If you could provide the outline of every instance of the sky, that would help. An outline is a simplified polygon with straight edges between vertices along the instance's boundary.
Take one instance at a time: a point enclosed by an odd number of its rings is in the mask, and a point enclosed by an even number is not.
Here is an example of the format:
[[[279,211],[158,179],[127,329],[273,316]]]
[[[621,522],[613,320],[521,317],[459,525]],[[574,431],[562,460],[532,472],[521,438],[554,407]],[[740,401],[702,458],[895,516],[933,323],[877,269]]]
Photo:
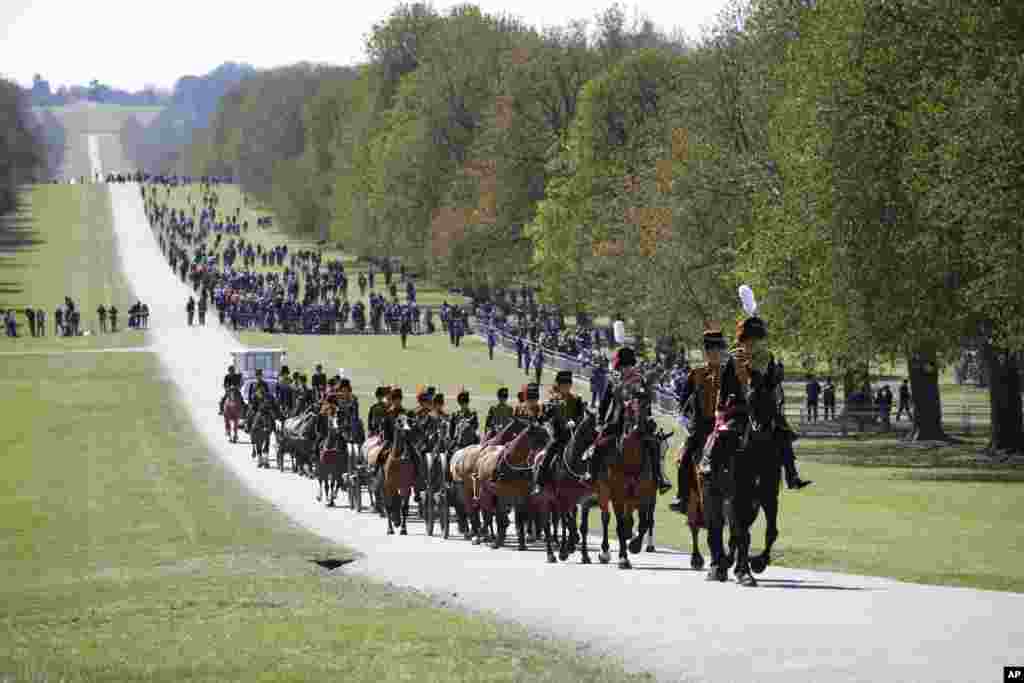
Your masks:
[[[365,60],[363,43],[373,24],[386,18],[398,0],[353,2],[322,0],[291,0],[264,2],[257,0],[173,0],[162,2],[114,0],[0,0],[0,74],[28,87],[37,72],[49,81],[54,91],[59,85],[88,84],[93,78],[116,88],[135,91],[150,84],[169,89],[183,75],[203,75],[225,61],[245,62],[261,69],[304,61],[346,65]],[[564,25],[571,20],[591,19],[614,0],[508,0],[503,3],[481,0],[475,3],[488,13],[510,13],[535,26]],[[639,13],[651,19],[662,30],[680,29],[690,36],[698,37],[701,27],[711,22],[728,0],[651,0],[641,3],[623,2],[629,16]],[[434,2],[441,11],[457,3]]]

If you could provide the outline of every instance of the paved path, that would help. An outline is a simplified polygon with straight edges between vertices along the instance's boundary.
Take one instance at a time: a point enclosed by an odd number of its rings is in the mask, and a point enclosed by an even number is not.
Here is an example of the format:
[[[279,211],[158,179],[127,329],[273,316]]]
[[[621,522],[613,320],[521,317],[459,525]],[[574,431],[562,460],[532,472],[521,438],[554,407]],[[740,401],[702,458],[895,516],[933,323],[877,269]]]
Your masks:
[[[186,327],[184,306],[190,291],[170,272],[146,223],[137,185],[111,185],[110,190],[120,254],[137,297],[151,304],[151,331],[154,347],[211,448],[253,491],[311,530],[360,551],[365,557],[351,567],[377,578],[447,596],[452,603],[494,612],[539,631],[579,640],[598,650],[622,657],[630,670],[649,670],[666,680],[765,681],[994,681],[1004,665],[1024,663],[1024,638],[1020,627],[1024,595],[906,584],[882,579],[770,567],[757,589],[704,582],[702,573],[690,571],[685,553],[665,552],[635,556],[635,569],[624,573],[612,565],[546,564],[542,552],[492,551],[455,540],[426,537],[420,525],[411,524],[409,537],[386,536],[384,522],[375,515],[325,508],[314,501],[309,480],[254,467],[247,447],[226,443],[215,407],[229,352],[239,344],[220,326]]]

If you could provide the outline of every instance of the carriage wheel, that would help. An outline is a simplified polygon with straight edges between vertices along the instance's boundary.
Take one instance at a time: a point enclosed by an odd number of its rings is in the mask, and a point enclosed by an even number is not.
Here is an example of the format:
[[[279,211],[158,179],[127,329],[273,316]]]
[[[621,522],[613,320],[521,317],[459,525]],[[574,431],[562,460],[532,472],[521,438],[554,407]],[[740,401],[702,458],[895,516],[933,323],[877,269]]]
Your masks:
[[[450,535],[450,507],[447,487],[444,487],[439,494],[439,499],[438,503],[439,507],[440,521],[443,537],[446,541]]]

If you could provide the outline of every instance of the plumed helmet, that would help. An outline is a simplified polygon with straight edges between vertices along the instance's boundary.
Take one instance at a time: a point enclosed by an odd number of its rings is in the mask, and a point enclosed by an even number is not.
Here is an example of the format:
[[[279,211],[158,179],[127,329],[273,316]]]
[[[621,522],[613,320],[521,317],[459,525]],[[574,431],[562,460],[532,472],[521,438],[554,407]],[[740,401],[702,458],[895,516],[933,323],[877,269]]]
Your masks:
[[[500,387],[497,392],[497,399],[507,399],[509,395],[509,389],[506,387]]]
[[[632,367],[636,365],[636,358],[635,351],[630,347],[622,347],[613,354],[612,363],[612,369],[617,370],[626,367]]]
[[[762,339],[767,337],[767,327],[765,322],[760,317],[754,316],[745,319],[737,323],[736,336],[738,342],[748,338],[755,339]]]
[[[573,376],[572,371],[564,370],[560,371],[556,374],[555,384],[561,385],[564,384],[573,384]]]

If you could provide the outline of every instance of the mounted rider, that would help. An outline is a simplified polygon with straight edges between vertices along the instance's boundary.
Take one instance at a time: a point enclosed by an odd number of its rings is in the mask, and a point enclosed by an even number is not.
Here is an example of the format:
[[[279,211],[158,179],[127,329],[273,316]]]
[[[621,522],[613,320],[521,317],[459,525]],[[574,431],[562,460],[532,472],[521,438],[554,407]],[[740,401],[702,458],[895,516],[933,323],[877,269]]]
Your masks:
[[[337,390],[335,403],[336,411],[335,415],[337,423],[347,441],[357,443],[362,441],[361,427],[359,415],[360,411],[358,399],[353,393],[351,383],[348,378],[342,378],[337,383]]]
[[[670,489],[671,485],[664,476],[662,469],[660,445],[655,437],[656,425],[652,418],[651,403],[652,395],[643,376],[637,368],[635,351],[629,347],[622,347],[613,355],[612,369],[618,372],[618,376],[609,383],[601,400],[598,413],[598,446],[585,458],[590,464],[589,473],[591,481],[596,478],[600,447],[614,443],[618,445],[623,437],[636,430],[642,435],[644,464],[649,466],[661,493]]]
[[[218,414],[223,416],[223,406],[232,389],[236,389],[240,390],[242,385],[242,377],[240,373],[237,373],[234,366],[231,364],[228,368],[227,373],[224,377],[223,382],[224,395],[220,401]]]
[[[449,443],[458,444],[460,436],[467,430],[472,434],[476,434],[479,429],[479,418],[477,412],[470,408],[470,392],[463,387],[459,391],[457,395],[458,410],[452,414],[449,432],[447,436]]]
[[[383,426],[382,422],[388,411],[389,405],[389,396],[391,388],[387,386],[378,386],[375,392],[375,396],[377,401],[369,410],[367,420],[367,428],[370,436],[377,436],[381,434]]]
[[[523,386],[521,393],[523,397],[523,402],[514,409],[514,415],[516,418],[534,421],[538,421],[542,419],[543,413],[543,409],[540,403],[540,392],[539,385],[535,383],[531,383]]]
[[[708,543],[712,555],[707,581],[727,581],[726,554],[722,538],[725,525],[730,527],[730,544],[735,546],[736,553],[734,574],[737,582],[746,586],[757,586],[749,565],[750,536],[749,531],[753,491],[752,457],[759,456],[756,452],[765,436],[772,437],[775,400],[764,400],[769,394],[773,395],[777,377],[775,364],[764,345],[767,334],[766,322],[756,315],[756,305],[751,294],[749,303],[743,298],[748,317],[737,324],[737,346],[733,348],[722,372],[713,430],[703,449],[699,468],[702,480]],[[761,406],[751,406],[756,400]]]
[[[719,324],[709,321],[705,325],[703,336],[704,367],[695,368],[690,371],[680,397],[681,413],[680,422],[688,434],[678,466],[678,490],[676,498],[669,504],[671,509],[683,513],[687,510],[691,488],[697,487],[697,482],[691,480],[690,474],[701,458],[702,448],[713,428],[723,367],[722,354],[727,345]]]
[[[555,383],[552,388],[552,398],[548,405],[556,414],[560,424],[565,425],[570,435],[576,424],[580,423],[586,414],[586,406],[584,400],[572,392],[573,376],[571,371],[560,371],[556,374]],[[536,469],[534,475],[534,484],[532,494],[539,495],[548,477],[553,459],[552,455],[557,454],[567,444],[563,443],[549,445],[544,461]]]
[[[509,390],[505,387],[500,387],[497,392],[498,404],[489,407],[485,422],[485,431],[489,434],[498,432],[502,429],[512,420],[514,412],[512,407],[508,405]]]

